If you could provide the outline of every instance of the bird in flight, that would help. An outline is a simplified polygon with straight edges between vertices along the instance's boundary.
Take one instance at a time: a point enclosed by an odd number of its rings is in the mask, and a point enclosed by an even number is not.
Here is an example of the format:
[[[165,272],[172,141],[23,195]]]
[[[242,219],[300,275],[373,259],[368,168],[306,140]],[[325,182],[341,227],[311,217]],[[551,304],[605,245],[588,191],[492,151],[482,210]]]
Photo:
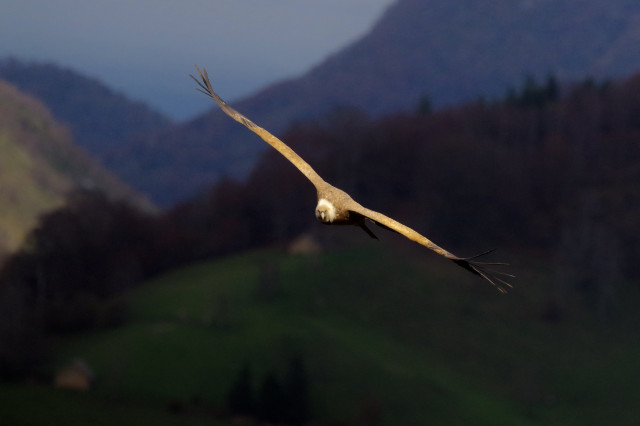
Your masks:
[[[318,202],[315,211],[316,219],[326,225],[354,225],[360,227],[370,236],[377,239],[376,235],[367,227],[367,220],[385,229],[396,232],[417,243],[422,245],[486,280],[497,288],[501,293],[506,293],[506,287],[513,287],[506,281],[506,277],[515,277],[513,275],[493,269],[494,266],[505,266],[509,264],[501,262],[485,262],[477,259],[492,252],[493,249],[471,257],[463,258],[459,257],[438,246],[427,238],[405,225],[383,214],[364,207],[352,199],[350,195],[328,183],[314,171],[312,167],[282,141],[266,130],[260,127],[231,107],[213,90],[206,69],[201,70],[196,66],[200,79],[189,75],[198,85],[200,91],[212,98],[225,113],[236,121],[245,126],[278,151],[309,179],[316,189]]]

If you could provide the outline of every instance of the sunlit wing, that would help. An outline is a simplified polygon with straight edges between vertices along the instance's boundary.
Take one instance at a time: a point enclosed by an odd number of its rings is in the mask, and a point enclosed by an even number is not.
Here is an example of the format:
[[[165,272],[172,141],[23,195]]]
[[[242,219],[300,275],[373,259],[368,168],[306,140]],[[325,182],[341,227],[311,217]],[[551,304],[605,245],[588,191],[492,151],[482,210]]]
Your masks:
[[[259,126],[227,104],[213,89],[208,76],[206,69],[202,69],[202,73],[196,65],[196,69],[199,75],[200,81],[192,75],[189,76],[199,85],[199,90],[213,99],[226,114],[236,121],[245,126],[278,151],[303,173],[316,187],[326,182],[314,171],[312,167],[282,141],[265,129]]]
[[[471,257],[463,258],[457,256],[440,247],[424,236],[405,225],[383,214],[366,208],[355,202],[349,209],[371,220],[380,226],[396,232],[415,242],[424,246],[443,256],[471,272],[483,278],[492,284],[501,292],[506,293],[506,287],[512,288],[512,285],[505,280],[508,278],[514,278],[514,275],[493,269],[493,267],[500,266],[508,266],[508,263],[500,262],[487,262],[479,261],[478,259],[494,251],[490,250]]]

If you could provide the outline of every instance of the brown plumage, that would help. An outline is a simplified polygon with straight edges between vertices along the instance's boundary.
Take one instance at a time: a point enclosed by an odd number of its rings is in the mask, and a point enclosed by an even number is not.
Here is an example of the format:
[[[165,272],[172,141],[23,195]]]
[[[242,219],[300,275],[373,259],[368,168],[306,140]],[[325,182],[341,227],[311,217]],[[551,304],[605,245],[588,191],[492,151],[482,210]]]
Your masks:
[[[265,129],[260,127],[231,107],[214,92],[205,68],[202,72],[196,65],[200,80],[191,75],[198,85],[200,90],[213,99],[226,114],[252,131],[277,150],[304,174],[316,188],[318,202],[315,213],[318,220],[324,224],[339,225],[354,225],[360,227],[373,238],[377,238],[373,232],[367,227],[366,221],[368,220],[384,228],[398,233],[417,243],[422,245],[451,260],[460,266],[490,282],[501,292],[506,292],[505,287],[513,287],[503,277],[515,277],[510,274],[490,269],[491,266],[501,266],[509,264],[500,262],[481,262],[476,259],[493,251],[491,250],[472,257],[461,258],[440,247],[419,233],[389,217],[366,208],[355,201],[345,192],[329,184],[316,173],[313,168],[284,143]]]

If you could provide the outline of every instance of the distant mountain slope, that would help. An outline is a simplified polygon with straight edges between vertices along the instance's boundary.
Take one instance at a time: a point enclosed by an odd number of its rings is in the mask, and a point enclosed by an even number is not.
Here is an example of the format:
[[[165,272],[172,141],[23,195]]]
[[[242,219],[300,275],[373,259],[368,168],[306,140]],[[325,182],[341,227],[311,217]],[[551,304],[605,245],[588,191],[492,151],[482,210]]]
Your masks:
[[[134,134],[144,132],[170,124],[170,119],[142,103],[133,101],[105,86],[97,80],[83,76],[76,72],[51,64],[25,62],[11,58],[0,60],[0,77],[18,87],[22,92],[30,94],[41,100],[46,105],[56,119],[70,129],[77,144],[101,161],[105,153]]]
[[[15,249],[21,242],[26,233],[36,222],[38,215],[62,204],[65,194],[74,187],[79,186],[100,188],[114,198],[131,200],[141,206],[151,207],[147,201],[100,166],[81,149],[74,145],[68,131],[54,120],[45,106],[35,99],[18,91],[15,87],[0,79],[0,258],[8,251]]]
[[[543,77],[553,72],[560,81],[573,81],[587,76],[600,78],[626,76],[640,68],[640,3],[627,0],[614,0],[606,3],[596,0],[573,1],[569,0],[467,0],[452,2],[444,0],[401,0],[392,6],[367,36],[326,60],[302,79],[315,82],[315,94],[324,91],[334,104],[349,104],[377,114],[415,106],[422,96],[428,95],[436,106],[473,100],[480,96],[502,96],[508,86],[520,85],[526,75]]]
[[[599,78],[625,76],[640,68],[640,3],[629,0],[600,1],[596,0],[504,0],[494,1],[400,0],[390,7],[368,35],[330,57],[301,77],[275,84],[233,105],[259,124],[278,134],[293,121],[320,115],[336,106],[352,106],[376,115],[403,109],[413,109],[425,95],[437,107],[484,97],[503,96],[508,87],[520,86],[526,75],[542,78],[553,72],[560,82],[578,80],[587,77]],[[243,175],[250,169],[256,156],[266,145],[213,108],[214,112],[162,132],[134,139],[111,156],[106,163],[120,172],[123,178],[162,203],[167,204],[186,197],[222,175]],[[207,66],[215,87],[217,66],[214,58],[199,65]],[[224,87],[216,86],[223,98],[225,93]]]

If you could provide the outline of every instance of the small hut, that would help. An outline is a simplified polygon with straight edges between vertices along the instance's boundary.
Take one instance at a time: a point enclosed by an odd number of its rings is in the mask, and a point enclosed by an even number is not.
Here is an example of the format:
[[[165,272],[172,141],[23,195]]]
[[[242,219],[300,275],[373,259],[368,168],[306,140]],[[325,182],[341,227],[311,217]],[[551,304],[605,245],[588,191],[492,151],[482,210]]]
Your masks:
[[[316,255],[322,253],[322,247],[318,241],[311,235],[306,233],[299,236],[292,241],[289,245],[288,250],[290,254],[305,255]]]
[[[90,390],[95,380],[95,376],[92,370],[84,360],[80,359],[75,359],[57,371],[54,378],[54,386],[57,388],[85,391]]]

